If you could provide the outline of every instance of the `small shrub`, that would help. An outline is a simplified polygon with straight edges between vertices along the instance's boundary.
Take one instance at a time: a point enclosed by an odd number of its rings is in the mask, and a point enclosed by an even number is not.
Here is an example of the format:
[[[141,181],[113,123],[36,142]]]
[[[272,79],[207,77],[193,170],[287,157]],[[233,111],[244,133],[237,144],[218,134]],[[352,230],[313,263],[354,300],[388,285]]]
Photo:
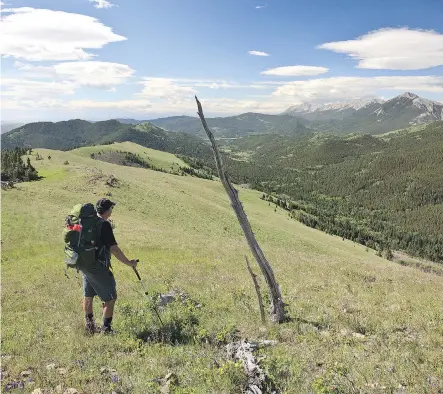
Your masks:
[[[392,261],[394,257],[393,253],[392,253],[391,249],[388,249],[384,251],[384,257],[388,260]]]
[[[195,341],[196,333],[196,327],[199,325],[198,310],[191,305],[177,301],[170,302],[162,311],[157,304],[156,306],[162,319],[163,325],[160,324],[153,308],[154,304],[147,301],[135,307],[126,303],[122,306],[120,312],[123,318],[122,323],[124,330],[132,337],[143,342],[155,343],[153,342],[164,343],[173,345],[190,343]]]

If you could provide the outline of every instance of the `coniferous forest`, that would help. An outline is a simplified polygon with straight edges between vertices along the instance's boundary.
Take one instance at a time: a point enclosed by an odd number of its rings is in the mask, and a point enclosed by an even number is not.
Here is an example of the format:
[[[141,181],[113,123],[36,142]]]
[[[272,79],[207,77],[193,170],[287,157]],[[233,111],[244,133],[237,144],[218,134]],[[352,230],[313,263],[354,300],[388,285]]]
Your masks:
[[[309,226],[362,244],[375,249],[381,254],[389,257],[392,250],[402,250],[412,255],[443,263],[443,236],[440,229],[443,219],[443,122],[434,122],[417,131],[387,135],[381,138],[368,135],[358,135],[345,137],[312,135],[293,138],[274,136],[259,136],[243,138],[233,142],[224,156],[227,172],[236,183],[249,184],[255,189],[264,192],[262,198],[270,202],[271,206],[286,209],[289,215]],[[247,152],[247,159],[240,159]]]
[[[31,181],[39,179],[38,173],[34,166],[32,165],[29,156],[26,160],[26,163],[21,157],[33,150],[22,148],[13,148],[15,149],[3,150],[1,156],[1,180],[4,181],[14,182]],[[38,154],[36,157],[37,160],[42,159]]]

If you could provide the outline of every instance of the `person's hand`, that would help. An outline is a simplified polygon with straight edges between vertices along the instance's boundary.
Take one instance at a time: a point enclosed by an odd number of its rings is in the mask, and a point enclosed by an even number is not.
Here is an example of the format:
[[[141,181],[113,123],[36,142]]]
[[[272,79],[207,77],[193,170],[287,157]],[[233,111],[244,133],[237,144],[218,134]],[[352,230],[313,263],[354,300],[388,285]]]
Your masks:
[[[139,260],[130,260],[128,265],[129,265],[134,268],[136,268],[138,261]]]

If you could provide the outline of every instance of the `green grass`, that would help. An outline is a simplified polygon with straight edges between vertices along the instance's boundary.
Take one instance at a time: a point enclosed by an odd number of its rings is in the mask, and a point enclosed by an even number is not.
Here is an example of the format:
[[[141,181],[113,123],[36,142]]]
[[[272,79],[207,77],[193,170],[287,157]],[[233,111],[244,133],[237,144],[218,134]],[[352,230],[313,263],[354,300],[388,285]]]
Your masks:
[[[56,386],[73,387],[85,393],[157,393],[161,389],[155,379],[173,371],[178,377],[179,385],[170,391],[176,393],[239,393],[245,380],[240,367],[228,362],[222,343],[237,335],[251,339],[278,339],[279,345],[259,352],[265,356],[262,365],[281,393],[375,393],[396,392],[401,385],[407,393],[437,393],[443,389],[443,277],[386,261],[361,246],[304,226],[260,199],[261,193],[239,187],[239,194],[256,236],[274,271],[292,320],[282,325],[261,325],[254,288],[244,264],[244,254],[253,260],[221,183],[116,165],[91,159],[87,150],[65,152],[36,149],[46,160],[31,162],[47,177],[37,182],[19,184],[16,189],[2,192],[2,370],[8,373],[2,384],[21,379],[20,372],[30,368],[34,385],[26,383],[24,393],[38,388],[55,390]],[[139,271],[151,293],[180,288],[201,304],[201,309],[183,305],[169,305],[161,316],[179,343],[149,343],[137,338],[150,334],[158,336],[160,327],[150,310],[131,269],[113,259],[119,297],[113,325],[119,334],[113,337],[83,336],[82,281],[71,272],[70,280],[63,275],[63,245],[61,236],[65,217],[77,202],[96,201],[107,193],[118,203],[112,216],[117,240],[129,258],[140,258]],[[121,182],[118,188],[107,187],[104,182],[111,173]],[[110,374],[99,372],[102,367],[115,369],[120,381],[112,382]],[[65,376],[45,367],[52,363],[67,370]],[[95,316],[100,317],[100,304],[96,301]]]
[[[178,170],[179,167],[190,167],[184,161],[178,158],[173,154],[152,149],[130,142],[121,142],[119,143],[115,143],[108,145],[99,145],[81,148],[72,150],[71,152],[84,157],[89,157],[92,153],[117,151],[130,152],[137,155],[150,164],[158,168],[162,168],[169,171]]]
[[[399,136],[407,134],[413,133],[424,130],[426,126],[426,124],[419,124],[421,125],[417,125],[405,128],[393,130],[385,133],[374,136],[383,140],[387,141],[393,137]]]

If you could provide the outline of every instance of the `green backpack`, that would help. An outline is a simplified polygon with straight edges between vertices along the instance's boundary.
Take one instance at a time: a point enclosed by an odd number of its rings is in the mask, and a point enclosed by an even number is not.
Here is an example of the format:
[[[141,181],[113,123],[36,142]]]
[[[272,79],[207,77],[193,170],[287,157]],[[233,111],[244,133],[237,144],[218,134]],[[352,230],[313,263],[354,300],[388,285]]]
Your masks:
[[[103,220],[98,216],[94,205],[90,203],[80,204],[75,205],[70,213],[66,218],[66,224],[63,233],[63,237],[65,244],[64,250],[65,258],[65,263],[68,268],[76,268],[77,270],[81,267],[90,267],[96,263],[96,251],[98,242],[101,232],[101,227]]]

